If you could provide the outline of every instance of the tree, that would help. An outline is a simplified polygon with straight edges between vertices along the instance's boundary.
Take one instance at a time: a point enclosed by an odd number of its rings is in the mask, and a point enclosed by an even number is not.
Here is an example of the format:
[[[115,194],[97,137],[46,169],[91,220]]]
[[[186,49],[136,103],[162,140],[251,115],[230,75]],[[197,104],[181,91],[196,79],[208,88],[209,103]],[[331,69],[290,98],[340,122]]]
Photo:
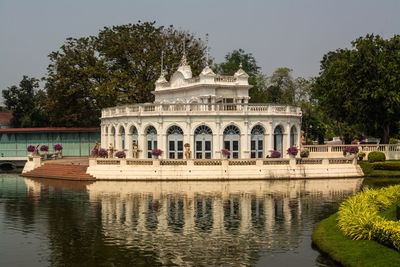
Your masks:
[[[41,90],[36,91],[35,89],[39,88],[39,83],[38,79],[34,78],[30,78],[24,75],[23,78],[18,86],[14,85],[2,91],[5,106],[8,110],[13,112],[13,115],[11,123],[13,127],[19,128],[20,127],[31,127],[46,126],[48,123],[46,113],[43,109],[43,100],[45,97],[45,93]]]
[[[80,38],[68,38],[65,44],[59,50],[49,55],[51,62],[49,66],[46,87],[49,96],[46,107],[49,111],[52,125],[73,126],[98,126],[101,108],[124,104],[150,102],[153,98],[154,83],[160,75],[161,52],[164,51],[164,70],[168,79],[176,69],[185,49],[194,75],[198,75],[205,65],[205,46],[203,42],[187,32],[175,29],[171,26],[167,28],[155,26],[155,22],[137,22],[139,23],[110,27],[106,27],[96,36]]]
[[[243,49],[234,50],[225,56],[225,61],[221,63],[217,64],[213,66],[215,72],[222,75],[233,75],[239,68],[240,64],[242,64],[242,68],[249,76],[249,84],[253,86],[249,91],[250,102],[255,103],[262,103],[262,98],[263,98],[261,90],[262,82],[262,76],[260,72],[260,68],[257,64],[255,57],[250,53],[246,53]]]
[[[387,41],[378,35],[369,34],[352,42],[352,49],[341,49],[325,54],[321,62],[321,72],[314,85],[313,93],[318,100],[320,106],[331,118],[340,124],[359,129],[367,134],[376,134],[380,136],[383,143],[387,143],[391,132],[397,132],[400,112],[400,35],[396,35]]]

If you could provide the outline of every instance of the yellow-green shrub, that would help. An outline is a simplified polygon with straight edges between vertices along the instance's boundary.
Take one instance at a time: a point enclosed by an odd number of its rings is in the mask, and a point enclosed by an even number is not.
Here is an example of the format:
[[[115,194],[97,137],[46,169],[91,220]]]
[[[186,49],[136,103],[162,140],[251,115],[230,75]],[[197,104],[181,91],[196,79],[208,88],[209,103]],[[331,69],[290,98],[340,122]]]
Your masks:
[[[357,240],[364,239],[375,240],[385,245],[392,246],[398,250],[400,250],[400,222],[387,221],[378,213],[388,208],[400,198],[400,185],[374,190],[368,190],[361,192],[355,196],[344,201],[339,208],[338,215],[338,220],[337,224],[339,228],[345,235]]]

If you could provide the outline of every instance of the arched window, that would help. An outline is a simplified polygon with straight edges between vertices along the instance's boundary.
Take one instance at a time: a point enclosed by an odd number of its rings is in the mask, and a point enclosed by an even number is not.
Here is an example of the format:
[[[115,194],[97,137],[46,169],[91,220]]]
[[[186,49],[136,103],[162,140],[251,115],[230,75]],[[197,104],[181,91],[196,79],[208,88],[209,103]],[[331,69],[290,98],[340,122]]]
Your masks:
[[[281,127],[282,126],[277,126],[274,131],[274,150],[278,151],[281,153],[281,157],[283,154],[283,131]]]
[[[125,148],[125,129],[122,125],[119,130],[119,133],[121,137],[121,150],[124,150]]]
[[[195,158],[200,159],[211,159],[212,155],[212,131],[209,127],[205,125],[200,125],[202,126],[197,127],[194,133],[195,149]]]
[[[255,126],[254,126],[251,132],[251,158],[263,158],[264,156],[264,129],[262,126],[258,125],[257,125]]]
[[[223,134],[224,148],[229,150],[231,152],[230,157],[231,158],[239,158],[240,154],[240,131],[237,127],[233,125],[230,125],[225,128]]]
[[[290,131],[290,147],[296,146],[297,144],[296,145],[297,130],[295,126],[292,126],[291,130]]]
[[[129,130],[129,134],[132,136],[131,140],[132,138],[132,143],[130,145],[132,149],[133,152],[134,148],[133,144],[136,143],[138,146],[138,132],[136,127],[135,126],[131,126]]]
[[[183,157],[183,138],[184,140],[183,132],[181,128],[177,126],[172,126],[168,129],[167,133],[168,153],[168,157],[172,159],[182,159]]]
[[[146,131],[147,149],[147,156],[148,158],[152,158],[151,152],[153,149],[157,149],[157,133],[156,129],[152,126],[149,126]]]

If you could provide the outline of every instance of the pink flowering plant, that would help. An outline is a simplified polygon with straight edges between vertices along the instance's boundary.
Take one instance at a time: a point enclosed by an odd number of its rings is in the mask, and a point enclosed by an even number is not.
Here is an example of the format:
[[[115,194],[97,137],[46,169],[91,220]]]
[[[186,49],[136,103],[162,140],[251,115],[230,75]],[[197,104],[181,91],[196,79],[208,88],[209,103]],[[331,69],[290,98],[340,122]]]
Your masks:
[[[49,148],[47,145],[43,145],[40,147],[40,151],[44,152],[48,152]]]
[[[281,157],[281,153],[278,151],[275,150],[271,152],[271,158],[280,158]]]
[[[345,153],[356,154],[360,151],[359,150],[357,146],[349,146],[345,147],[343,151]]]
[[[53,146],[53,149],[56,151],[61,151],[63,148],[61,144],[57,144]]]
[[[119,151],[117,152],[116,152],[115,156],[118,158],[126,158],[126,153],[123,151]]]
[[[30,152],[34,152],[35,151],[35,147],[33,145],[29,145],[27,148],[27,151]]]
[[[104,158],[105,158],[109,155],[108,154],[107,150],[106,150],[102,148],[101,148],[98,153],[98,156]]]
[[[298,153],[298,148],[294,146],[293,147],[289,147],[287,150],[287,153],[290,155],[296,156]]]
[[[150,154],[154,156],[161,156],[163,152],[161,149],[153,149]]]
[[[224,148],[225,149],[221,149],[221,154],[224,156],[229,157],[231,153],[228,149]]]

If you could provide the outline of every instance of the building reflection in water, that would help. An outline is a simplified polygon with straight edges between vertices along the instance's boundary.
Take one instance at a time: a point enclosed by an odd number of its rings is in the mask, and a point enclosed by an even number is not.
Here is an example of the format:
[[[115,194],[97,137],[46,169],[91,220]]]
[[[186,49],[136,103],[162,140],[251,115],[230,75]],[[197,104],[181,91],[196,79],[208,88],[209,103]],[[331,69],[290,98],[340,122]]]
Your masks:
[[[194,265],[248,265],[253,264],[264,253],[274,253],[297,249],[301,241],[302,233],[307,227],[305,217],[312,217],[319,221],[318,214],[324,214],[324,203],[338,202],[359,191],[363,179],[322,179],[320,180],[305,180],[206,182],[124,182],[100,181],[85,185],[91,203],[101,206],[101,215],[102,230],[105,236],[117,244],[137,249],[157,255],[157,261],[163,264]],[[41,189],[35,180],[25,179],[28,189],[33,194]]]

